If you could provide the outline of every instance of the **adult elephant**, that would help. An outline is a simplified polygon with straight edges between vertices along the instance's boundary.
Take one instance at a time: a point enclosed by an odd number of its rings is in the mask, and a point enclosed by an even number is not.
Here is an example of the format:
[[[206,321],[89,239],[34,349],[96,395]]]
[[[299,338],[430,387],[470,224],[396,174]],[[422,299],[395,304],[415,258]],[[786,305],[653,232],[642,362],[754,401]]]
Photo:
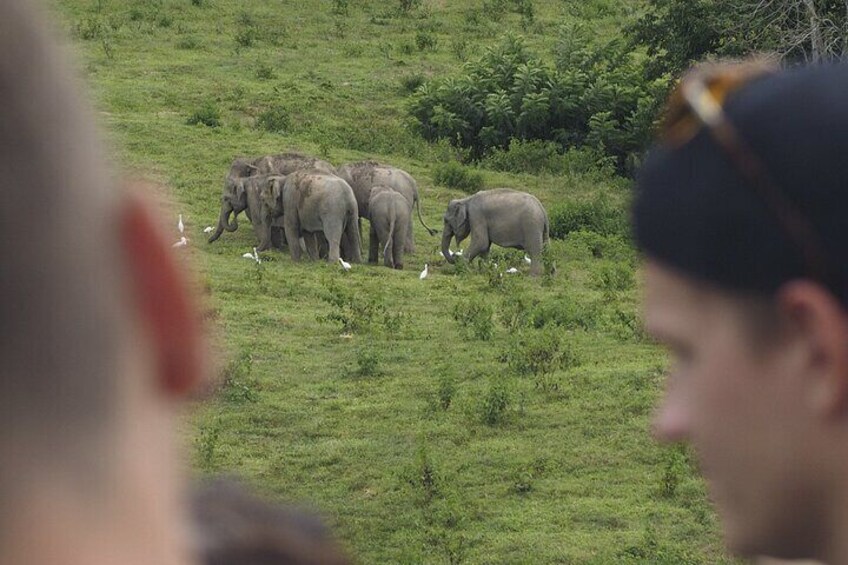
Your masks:
[[[370,223],[369,252],[369,263],[377,263],[379,250],[382,249],[385,266],[399,270],[403,270],[403,255],[411,214],[410,205],[404,196],[388,187],[381,185],[372,188],[369,201]]]
[[[456,237],[457,245],[470,235],[471,241],[464,257],[469,261],[480,255],[487,255],[491,244],[525,250],[531,259],[531,274],[535,276],[542,273],[541,256],[543,248],[549,239],[549,223],[547,213],[538,199],[528,193],[502,188],[478,192],[468,197],[450,201],[444,216],[444,226],[442,238],[442,252],[448,262],[454,263],[455,259],[449,249],[452,238]]]
[[[238,227],[237,217],[240,212],[247,209],[247,202],[246,195],[240,187],[241,180],[256,174],[257,170],[253,160],[247,158],[239,157],[233,161],[225,179],[221,200],[222,204],[216,229],[209,239],[209,243],[216,241],[225,230],[231,232],[235,231]],[[232,214],[232,221],[229,220]]]
[[[337,170],[337,174],[351,186],[355,195],[360,217],[370,219],[369,202],[372,188],[379,185],[386,186],[403,195],[409,203],[410,209],[410,218],[404,251],[411,253],[415,250],[411,218],[412,208],[417,208],[419,220],[431,236],[438,233],[426,225],[421,215],[420,208],[420,199],[417,183],[411,175],[401,169],[373,161],[361,161],[340,166]]]
[[[294,242],[303,237],[311,259],[318,259],[319,231],[326,239],[328,248],[327,257],[329,262],[338,261],[343,251],[346,259],[352,262],[361,262],[360,238],[357,230],[358,220],[358,208],[352,189],[342,178],[320,170],[313,169],[297,171],[287,176],[284,181],[278,179],[268,185],[262,194],[262,203],[271,217],[282,217],[286,237],[289,242]],[[293,260],[299,260],[302,254],[301,245],[288,245]]]
[[[252,159],[240,157],[234,160],[226,177],[221,200],[222,204],[217,227],[209,239],[209,243],[216,241],[225,230],[231,232],[235,231],[238,227],[237,217],[240,212],[245,211],[250,221],[254,221],[251,214],[245,194],[241,189],[241,181],[246,178],[265,175],[287,175],[298,170],[309,169],[316,169],[335,174],[335,168],[329,163],[315,157],[295,152],[287,152],[282,154],[263,156]]]

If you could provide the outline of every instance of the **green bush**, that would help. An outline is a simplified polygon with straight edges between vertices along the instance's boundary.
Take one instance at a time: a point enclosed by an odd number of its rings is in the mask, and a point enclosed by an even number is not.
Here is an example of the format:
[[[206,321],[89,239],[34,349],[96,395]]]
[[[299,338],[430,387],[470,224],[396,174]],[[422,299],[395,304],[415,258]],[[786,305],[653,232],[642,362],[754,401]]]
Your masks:
[[[518,333],[509,348],[499,356],[499,360],[507,365],[514,374],[539,376],[551,373],[557,370],[570,368],[579,365],[581,361],[574,348],[569,346],[561,341],[560,333],[555,330],[547,330],[535,331],[532,330]]]
[[[506,419],[511,402],[511,397],[510,392],[505,384],[499,379],[493,378],[490,382],[489,386],[482,398],[481,403],[481,420],[487,425],[492,426],[504,423]]]
[[[260,114],[257,120],[257,125],[259,128],[272,133],[285,133],[290,127],[291,122],[289,113],[287,109],[281,106],[274,106],[267,109]]]
[[[220,127],[222,124],[220,111],[216,105],[211,102],[207,102],[188,117],[186,121],[187,125],[196,125],[201,124],[210,127]]]
[[[373,377],[381,375],[383,371],[381,370],[380,365],[381,359],[377,352],[370,348],[361,348],[356,351],[356,359],[357,367],[349,373],[351,376],[364,377]]]
[[[243,402],[257,402],[259,398],[255,382],[250,379],[250,374],[252,370],[253,359],[249,352],[244,351],[239,355],[228,363],[223,372],[223,385],[221,391],[223,397],[227,400],[234,403]]]
[[[470,299],[467,301],[459,302],[456,306],[453,313],[453,318],[457,321],[468,337],[485,341],[490,340],[493,336],[494,331],[493,314],[493,308],[485,299]]]
[[[274,79],[275,75],[273,67],[261,60],[257,65],[256,72],[256,78],[263,80],[267,80]]]
[[[458,189],[469,194],[482,190],[484,183],[482,174],[472,170],[454,161],[450,161],[446,163],[436,165],[433,174],[433,179],[436,184],[450,188]]]
[[[430,32],[426,30],[420,30],[416,32],[415,40],[418,51],[430,51],[435,50],[437,43],[437,38]]]
[[[424,76],[419,73],[415,73],[413,74],[404,76],[400,79],[402,90],[407,93],[411,93],[418,89],[424,82],[425,80]]]
[[[623,262],[606,260],[595,264],[591,270],[591,276],[594,286],[599,290],[609,293],[623,292],[629,290],[635,286],[635,277],[634,268],[631,264]]]
[[[582,147],[613,157],[616,167],[622,172],[632,172],[650,141],[654,119],[667,90],[667,82],[661,79],[649,82],[643,77],[643,61],[623,42],[616,39],[603,44],[587,30],[573,26],[563,28],[560,32],[552,64],[528,49],[522,39],[511,35],[498,46],[489,49],[477,60],[467,63],[459,76],[431,80],[419,89],[410,105],[410,112],[417,122],[421,133],[428,140],[445,139],[471,150],[472,157],[479,159],[497,149],[506,150],[513,139],[546,141],[554,144],[558,154],[571,148]],[[523,19],[532,23],[533,16],[532,2],[521,2],[516,7]],[[550,151],[544,145],[532,148],[536,157],[549,162]],[[492,6],[485,11],[490,15],[498,12],[501,6]]]
[[[554,327],[554,326],[572,330],[592,330],[597,328],[603,314],[601,306],[598,302],[583,302],[570,296],[566,296],[554,301],[538,304],[531,313],[533,327],[537,328]]]
[[[566,201],[552,208],[549,213],[550,229],[550,237],[563,240],[569,233],[581,230],[588,230],[606,236],[615,236],[628,237],[630,228],[628,217],[623,208],[613,205],[605,196],[601,195],[587,202]]]
[[[511,172],[536,174],[544,172],[558,174],[565,172],[566,161],[561,154],[561,146],[555,142],[540,140],[523,140],[514,138],[509,141],[509,146],[504,149],[497,147],[493,148],[480,162],[485,166],[497,170]]]

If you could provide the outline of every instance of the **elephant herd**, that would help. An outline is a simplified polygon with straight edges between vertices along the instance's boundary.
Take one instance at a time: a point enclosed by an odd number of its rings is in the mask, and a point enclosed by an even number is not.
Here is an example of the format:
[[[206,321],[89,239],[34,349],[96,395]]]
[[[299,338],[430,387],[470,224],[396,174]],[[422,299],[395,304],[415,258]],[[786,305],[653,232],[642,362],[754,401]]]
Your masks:
[[[225,180],[218,223],[208,242],[214,242],[226,231],[235,231],[238,227],[237,215],[244,210],[253,227],[260,251],[287,246],[293,259],[298,261],[305,250],[311,259],[325,258],[332,263],[341,259],[352,262],[361,262],[361,218],[370,221],[368,261],[376,264],[381,255],[386,266],[402,270],[404,253],[415,252],[412,224],[413,207],[417,209],[418,219],[430,235],[438,233],[426,225],[421,214],[418,186],[413,177],[401,169],[373,161],[346,164],[336,168],[326,161],[298,153],[284,153],[254,159],[238,158],[233,162]],[[451,264],[456,260],[448,248],[453,238],[459,243],[470,236],[471,242],[465,256],[468,261],[487,253],[491,244],[524,249],[531,259],[531,275],[541,273],[541,252],[548,239],[548,217],[540,202],[533,195],[508,189],[495,189],[480,192],[465,198],[451,201],[444,216],[442,253]]]

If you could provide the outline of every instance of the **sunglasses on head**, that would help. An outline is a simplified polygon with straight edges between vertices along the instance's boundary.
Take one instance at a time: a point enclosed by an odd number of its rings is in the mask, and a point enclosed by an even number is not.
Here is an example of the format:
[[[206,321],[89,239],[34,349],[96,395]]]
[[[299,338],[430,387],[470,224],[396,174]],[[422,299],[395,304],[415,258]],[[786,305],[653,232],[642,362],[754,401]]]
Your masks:
[[[728,97],[753,81],[778,71],[776,67],[761,61],[751,61],[736,63],[710,64],[695,68],[683,77],[670,96],[660,134],[661,141],[672,147],[684,146],[704,127],[717,145],[730,160],[738,172],[778,222],[801,254],[807,276],[832,288],[835,279],[832,264],[823,250],[820,237],[804,214],[791,201],[770,175],[766,166],[730,119],[724,109]]]

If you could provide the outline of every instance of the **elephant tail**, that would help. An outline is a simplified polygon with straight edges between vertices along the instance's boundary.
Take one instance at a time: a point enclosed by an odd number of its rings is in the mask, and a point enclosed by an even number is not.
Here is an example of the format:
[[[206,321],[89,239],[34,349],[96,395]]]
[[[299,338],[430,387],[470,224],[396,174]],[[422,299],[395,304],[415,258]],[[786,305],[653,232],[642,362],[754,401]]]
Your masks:
[[[388,266],[394,267],[393,256],[393,234],[395,227],[396,220],[393,214],[390,221],[387,239],[383,252],[384,258],[384,264]]]
[[[438,232],[429,227],[424,221],[420,209],[420,198],[415,200],[415,204],[417,211],[418,216],[421,223],[431,236],[435,236]]]

